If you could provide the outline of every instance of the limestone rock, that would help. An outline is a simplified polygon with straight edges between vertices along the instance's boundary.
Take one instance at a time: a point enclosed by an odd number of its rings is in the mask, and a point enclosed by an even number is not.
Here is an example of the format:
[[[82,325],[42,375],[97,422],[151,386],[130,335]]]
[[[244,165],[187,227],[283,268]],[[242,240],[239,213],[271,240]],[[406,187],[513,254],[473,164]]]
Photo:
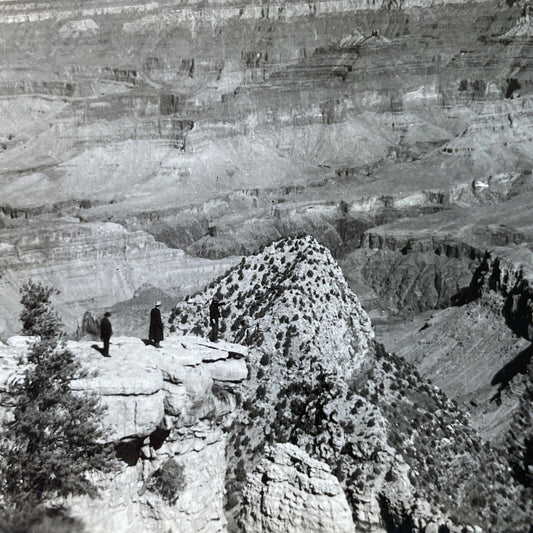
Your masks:
[[[26,347],[30,345],[38,339],[38,337],[26,336],[18,335],[10,337],[7,341],[7,346],[18,347]]]
[[[431,522],[427,524],[424,530],[424,533],[438,533],[438,526],[435,522]]]
[[[247,370],[245,365],[241,364],[243,360],[230,360],[228,361],[217,361],[210,366],[211,374],[214,380],[226,382],[240,382],[246,379],[247,375]]]
[[[239,519],[242,530],[258,533],[355,533],[355,528],[346,497],[338,481],[331,473],[328,465],[313,459],[306,453],[294,445],[286,443],[275,445],[267,449],[265,456],[253,473],[249,475],[244,491],[244,505]]]
[[[119,456],[123,461],[118,472],[100,480],[101,491],[99,497],[93,500],[87,497],[74,498],[66,502],[73,514],[81,519],[88,533],[135,533],[139,531],[166,533],[170,530],[205,533],[221,533],[225,531],[223,500],[226,469],[225,436],[221,429],[231,418],[236,402],[231,390],[233,384],[247,378],[245,358],[230,358],[230,353],[247,354],[246,349],[226,343],[209,346],[201,339],[175,337],[159,350],[145,344],[139,339],[118,336],[111,339],[110,358],[103,358],[90,342],[67,342],[66,347],[74,353],[88,373],[86,378],[72,382],[72,389],[79,394],[97,394],[107,408],[103,422],[108,442],[119,443]],[[185,485],[175,505],[170,505],[158,494],[147,488],[150,476],[170,457],[183,466]],[[2,400],[9,400],[14,390],[12,384],[21,377],[22,368],[16,361],[24,355],[30,340],[18,337],[0,346],[0,390]],[[9,415],[9,401],[1,401],[0,406],[0,421]],[[229,389],[223,389],[226,381],[232,383]],[[218,383],[215,391],[213,387],[215,379]]]

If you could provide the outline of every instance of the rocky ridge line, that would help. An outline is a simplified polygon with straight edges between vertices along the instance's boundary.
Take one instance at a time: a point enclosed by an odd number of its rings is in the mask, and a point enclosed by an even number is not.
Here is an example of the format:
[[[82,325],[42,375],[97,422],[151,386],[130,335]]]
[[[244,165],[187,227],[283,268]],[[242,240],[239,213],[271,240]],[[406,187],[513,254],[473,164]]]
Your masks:
[[[437,388],[424,381],[413,368],[375,344],[357,299],[349,290],[328,304],[328,313],[339,314],[330,328],[328,315],[314,314],[328,294],[333,297],[338,286],[346,287],[339,269],[334,266],[332,279],[330,254],[310,237],[283,240],[268,247],[255,257],[247,258],[205,291],[178,305],[173,314],[173,326],[183,330],[207,333],[207,321],[201,316],[211,297],[218,292],[229,305],[223,321],[224,337],[230,339],[244,339],[250,346],[251,379],[243,393],[242,409],[229,434],[228,504],[231,528],[238,530],[240,490],[246,483],[246,473],[260,460],[265,444],[290,442],[330,466],[344,488],[358,528],[374,531],[384,521],[390,529],[405,527],[422,532],[433,523],[458,532],[467,524],[495,532],[512,523],[520,530],[527,518],[528,509],[514,514],[513,503],[520,489],[510,474],[503,451],[483,444],[460,407]],[[339,357],[337,338],[356,339],[362,336],[367,341],[343,352],[346,356]],[[258,270],[261,277],[252,278],[248,272]],[[262,330],[262,323],[273,325]]]

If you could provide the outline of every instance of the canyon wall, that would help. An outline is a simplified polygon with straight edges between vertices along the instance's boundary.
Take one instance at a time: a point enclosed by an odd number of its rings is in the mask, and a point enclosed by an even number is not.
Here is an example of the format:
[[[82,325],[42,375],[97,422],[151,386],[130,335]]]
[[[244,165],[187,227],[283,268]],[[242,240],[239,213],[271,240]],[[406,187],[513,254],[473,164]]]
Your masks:
[[[141,286],[154,286],[175,296],[193,292],[222,273],[237,260],[230,258],[218,262],[193,258],[181,250],[168,248],[155,240],[152,236],[141,231],[128,231],[116,223],[82,223],[75,219],[60,219],[55,221],[23,226],[22,231],[18,228],[0,230],[0,288],[3,298],[3,305],[0,314],[0,334],[13,334],[19,330],[18,315],[20,308],[19,288],[30,278],[55,286],[61,292],[55,299],[55,303],[69,330],[75,330],[87,308],[110,306],[119,301],[130,299]]]
[[[211,259],[253,253],[274,240],[302,232],[313,235],[339,257],[360,247],[393,249],[400,254],[414,247],[419,252],[417,289],[381,296],[392,313],[408,306],[410,312],[446,305],[490,244],[528,242],[530,233],[523,222],[503,228],[513,208],[530,202],[532,162],[530,72],[527,44],[520,34],[529,23],[520,6],[489,2],[338,2],[251,4],[97,3],[79,6],[64,2],[49,4],[5,2],[0,6],[0,25],[5,36],[0,92],[0,224],[5,225],[4,241],[13,245],[17,233],[53,232],[41,217],[69,228],[65,213],[96,225],[104,220],[120,223],[135,240],[144,230],[169,247]],[[96,273],[85,263],[74,283],[61,281],[71,276],[63,256],[64,271],[49,279],[62,287],[59,303],[71,328],[78,322],[81,309],[97,309],[131,297],[145,282],[167,291],[177,287],[151,265],[181,266],[180,295],[210,280],[203,264],[156,245],[147,260],[141,252],[120,253],[121,275],[95,252],[92,261],[100,263]],[[10,267],[4,275],[6,300],[15,312],[1,319],[15,328],[18,274]],[[374,293],[386,273],[370,275],[379,257],[353,261]],[[435,234],[424,238],[382,227],[406,216],[410,225],[431,228]],[[472,217],[469,210],[508,203],[513,205],[491,210],[492,218]],[[391,255],[390,268],[408,270],[411,259]],[[55,257],[29,254],[26,258],[44,265]],[[106,247],[104,232],[95,237],[95,247]],[[417,304],[417,294],[431,287],[431,295]],[[431,251],[448,258],[431,265]],[[444,231],[431,221],[441,211]],[[193,271],[201,272],[202,283],[188,280]],[[125,246],[119,237],[115,251]],[[212,278],[221,272],[213,265]]]

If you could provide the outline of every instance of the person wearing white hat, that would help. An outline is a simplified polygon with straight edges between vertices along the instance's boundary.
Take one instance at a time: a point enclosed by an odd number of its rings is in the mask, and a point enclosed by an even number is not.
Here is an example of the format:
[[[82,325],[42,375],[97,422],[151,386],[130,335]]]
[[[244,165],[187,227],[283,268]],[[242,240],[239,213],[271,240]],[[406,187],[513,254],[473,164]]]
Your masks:
[[[150,317],[149,340],[156,348],[161,348],[160,343],[164,338],[164,333],[163,326],[160,309],[161,303],[162,302],[158,301],[155,304],[153,309],[151,310]]]

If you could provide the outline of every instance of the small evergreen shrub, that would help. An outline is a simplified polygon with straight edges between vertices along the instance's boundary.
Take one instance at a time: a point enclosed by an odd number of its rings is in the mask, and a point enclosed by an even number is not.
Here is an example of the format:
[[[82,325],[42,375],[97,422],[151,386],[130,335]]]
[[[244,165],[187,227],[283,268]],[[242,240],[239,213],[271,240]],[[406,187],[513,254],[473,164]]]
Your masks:
[[[264,385],[260,385],[257,389],[256,393],[257,397],[259,400],[263,400],[266,396],[266,388]]]
[[[160,495],[163,500],[170,505],[174,505],[177,501],[180,494],[186,486],[184,474],[184,467],[171,458],[166,461],[154,472],[151,475],[147,481],[147,489]]]

